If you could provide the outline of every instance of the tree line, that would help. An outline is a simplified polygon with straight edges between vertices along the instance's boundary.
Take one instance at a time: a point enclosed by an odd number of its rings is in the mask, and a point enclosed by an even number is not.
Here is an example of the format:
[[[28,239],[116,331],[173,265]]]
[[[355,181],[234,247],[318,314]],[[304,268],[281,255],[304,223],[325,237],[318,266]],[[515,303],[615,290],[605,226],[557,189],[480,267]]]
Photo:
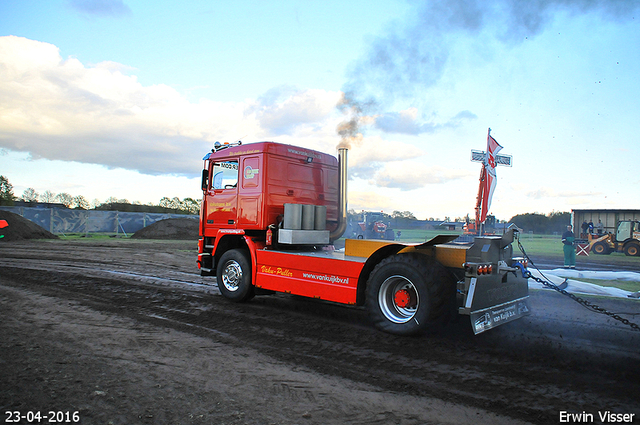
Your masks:
[[[520,228],[527,232],[532,232],[538,234],[551,234],[564,232],[571,219],[571,212],[558,212],[554,211],[546,215],[538,213],[531,213],[519,214],[510,218],[509,220],[496,220],[495,223],[513,223]],[[380,212],[381,220],[395,227],[403,227],[407,225],[406,221],[418,221],[415,215],[408,211],[395,211],[391,214]],[[465,217],[458,217],[453,220],[446,215],[443,220],[430,217],[426,221],[463,222],[471,221],[468,215]],[[363,213],[350,209],[347,214],[350,221],[363,221],[364,217]]]
[[[158,204],[142,204],[137,201],[131,202],[126,199],[119,199],[115,197],[110,197],[103,202],[96,199],[90,202],[82,195],[74,196],[64,192],[56,194],[49,190],[40,194],[32,188],[27,188],[23,193],[21,197],[16,196],[13,190],[13,186],[5,176],[0,176],[0,205],[13,206],[17,200],[30,204],[44,203],[47,204],[60,204],[68,208],[86,210],[92,209],[97,210],[114,210],[126,212],[141,212],[187,214],[199,214],[200,201],[189,198],[180,199],[177,197],[170,198],[166,197],[161,198]]]
[[[25,189],[21,197],[16,197],[13,192],[13,187],[5,176],[0,176],[0,205],[12,205],[18,200],[30,203],[59,203],[68,208],[80,209],[113,210],[128,212],[155,212],[162,213],[199,214],[200,201],[189,198],[184,199],[163,197],[158,204],[142,204],[136,201],[130,202],[126,199],[119,199],[112,196],[102,203],[96,199],[90,202],[82,195],[74,196],[67,193],[60,193],[56,194],[48,190],[40,194],[32,188]],[[553,212],[549,214],[530,213],[518,214],[506,222],[515,224],[524,231],[542,234],[562,233],[570,222],[571,212]],[[400,222],[418,220],[411,211],[394,211],[390,214],[382,213],[385,221],[399,223]],[[362,214],[350,209],[348,215],[350,220],[360,221],[364,219]],[[463,218],[459,217],[453,220],[446,216],[443,221],[465,221],[468,217]],[[439,219],[429,218],[428,221],[440,221]]]
[[[509,220],[510,223],[514,223],[520,228],[527,232],[530,231],[537,234],[552,234],[557,233],[561,234],[566,230],[566,226],[571,224],[571,212],[556,212],[554,211],[546,215],[537,213],[529,213],[516,215]]]

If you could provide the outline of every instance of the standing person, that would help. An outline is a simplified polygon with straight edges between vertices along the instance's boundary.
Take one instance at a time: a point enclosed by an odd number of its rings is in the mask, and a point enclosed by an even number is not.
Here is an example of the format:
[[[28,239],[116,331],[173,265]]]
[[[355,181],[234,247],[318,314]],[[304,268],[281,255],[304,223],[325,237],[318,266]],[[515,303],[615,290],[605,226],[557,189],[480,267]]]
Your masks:
[[[581,238],[585,239],[587,238],[588,224],[586,220],[584,220],[581,226],[582,229]]]
[[[603,234],[603,230],[604,228],[603,224],[600,219],[598,220],[597,229],[598,235],[602,235]]]
[[[576,255],[574,244],[575,240],[575,236],[572,230],[572,225],[568,225],[566,231],[562,235],[562,239],[564,255],[564,268],[570,268],[575,269]]]

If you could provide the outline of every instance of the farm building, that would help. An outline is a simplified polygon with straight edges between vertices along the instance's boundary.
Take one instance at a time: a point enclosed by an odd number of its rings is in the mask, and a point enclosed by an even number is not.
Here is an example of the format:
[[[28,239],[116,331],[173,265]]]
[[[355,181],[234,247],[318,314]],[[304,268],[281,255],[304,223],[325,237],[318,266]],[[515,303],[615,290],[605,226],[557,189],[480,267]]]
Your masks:
[[[598,233],[598,224],[601,220],[603,227],[603,233],[611,232],[614,233],[620,220],[635,220],[640,221],[640,209],[573,209],[571,216],[571,222],[573,225],[575,235],[583,234],[582,225],[585,221],[593,223],[594,233]]]

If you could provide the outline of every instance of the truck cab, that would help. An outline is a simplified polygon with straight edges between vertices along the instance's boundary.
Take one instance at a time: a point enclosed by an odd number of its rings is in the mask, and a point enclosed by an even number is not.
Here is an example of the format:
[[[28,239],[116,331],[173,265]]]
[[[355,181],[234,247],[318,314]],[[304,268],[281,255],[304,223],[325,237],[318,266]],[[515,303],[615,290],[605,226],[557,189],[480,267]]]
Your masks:
[[[246,146],[239,145],[220,148],[206,155],[202,183],[203,194],[201,235],[208,238],[215,238],[219,229],[241,229],[254,233],[264,233],[270,225],[278,225],[283,221],[285,204],[305,204],[326,207],[326,218],[330,231],[336,227],[338,211],[338,168],[336,158],[317,151],[269,142],[261,142]]]

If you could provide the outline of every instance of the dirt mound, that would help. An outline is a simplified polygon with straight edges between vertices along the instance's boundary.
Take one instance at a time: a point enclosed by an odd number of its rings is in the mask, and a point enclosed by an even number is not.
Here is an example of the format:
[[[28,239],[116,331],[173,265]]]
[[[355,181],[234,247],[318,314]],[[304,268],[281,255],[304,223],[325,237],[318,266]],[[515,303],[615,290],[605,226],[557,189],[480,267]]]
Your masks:
[[[143,239],[158,239],[197,240],[199,237],[199,223],[197,219],[165,219],[152,224],[136,232],[132,236],[132,238]]]
[[[0,243],[7,241],[12,241],[30,239],[57,239],[58,237],[38,225],[23,217],[17,214],[2,210],[0,210]]]

